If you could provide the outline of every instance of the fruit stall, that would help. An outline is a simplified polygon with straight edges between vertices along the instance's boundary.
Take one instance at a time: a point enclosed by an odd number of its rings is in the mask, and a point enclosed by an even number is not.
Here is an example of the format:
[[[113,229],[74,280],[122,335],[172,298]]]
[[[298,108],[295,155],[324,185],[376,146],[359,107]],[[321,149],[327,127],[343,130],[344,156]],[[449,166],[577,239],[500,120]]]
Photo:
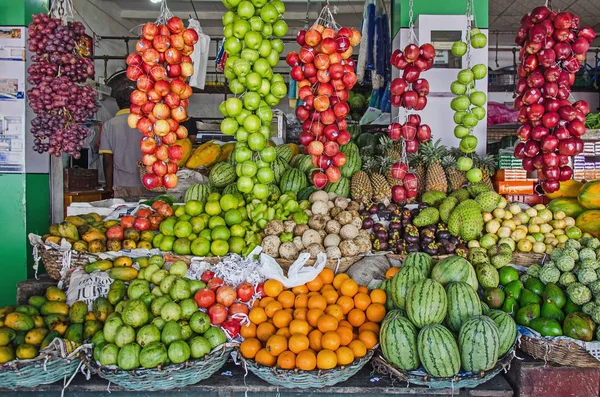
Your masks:
[[[31,149],[20,165],[45,163],[47,199],[27,174],[0,174],[4,181],[19,181],[23,196],[10,193],[0,207],[15,232],[3,239],[7,276],[0,289],[0,394],[144,394],[157,393],[222,395],[300,393],[335,395],[394,394],[480,396],[600,396],[600,161],[599,47],[593,27],[597,19],[581,7],[529,1],[504,15],[488,0],[307,2],[272,0],[177,1],[153,0],[144,5],[117,0],[56,0],[40,6],[27,1],[24,9],[1,15],[0,55],[8,44],[21,44],[23,57],[12,57],[8,69],[22,80],[2,119],[0,142],[26,124]],[[0,166],[18,167],[18,135],[0,157]],[[512,75],[499,68],[502,51],[514,54]],[[113,172],[128,173],[133,185],[111,185]],[[123,141],[103,150],[118,125]],[[510,79],[504,92],[496,91],[501,75]],[[115,115],[107,106],[115,98],[122,109]],[[114,168],[100,166],[99,159],[114,161]]]

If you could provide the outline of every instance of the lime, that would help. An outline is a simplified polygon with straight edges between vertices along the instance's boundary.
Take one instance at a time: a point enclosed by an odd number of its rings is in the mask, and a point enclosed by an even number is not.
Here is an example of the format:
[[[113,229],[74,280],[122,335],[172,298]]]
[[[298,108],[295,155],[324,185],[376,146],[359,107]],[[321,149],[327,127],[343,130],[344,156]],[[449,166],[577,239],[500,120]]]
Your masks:
[[[228,226],[236,225],[237,224],[241,223],[242,219],[242,215],[238,209],[231,209],[226,212],[225,217],[225,221]]]
[[[205,211],[208,215],[212,216],[219,215],[221,212],[221,208],[219,202],[220,201],[208,201],[205,206]]]
[[[178,217],[178,221],[189,221],[192,217],[189,215],[185,214]]]
[[[211,217],[208,224],[210,229],[213,229],[218,226],[225,226],[226,224],[225,220],[220,216],[215,216]]]
[[[211,236],[212,240],[227,240],[229,239],[231,234],[229,230],[226,226],[216,226],[213,230],[212,228]]]
[[[244,237],[246,233],[246,231],[244,227],[238,224],[235,224],[230,227],[230,232],[232,237]]]
[[[268,167],[263,167],[265,168],[260,168],[257,173],[257,178],[260,183],[267,184],[271,183],[274,179],[274,173],[272,169]]]
[[[198,233],[203,230],[206,226],[206,224],[205,220],[201,217],[192,217],[189,222],[192,226],[192,232],[194,233]]]
[[[212,240],[211,235],[211,230],[209,229],[205,229],[200,232],[199,238],[203,238],[209,241],[211,241]]]
[[[233,253],[240,254],[243,252],[246,246],[244,239],[240,237],[231,237],[228,242],[229,244],[229,251]]]
[[[179,206],[177,207],[176,207],[174,212],[174,216],[179,217],[183,215],[185,215],[186,211],[184,206]]]
[[[519,279],[518,271],[514,268],[509,266],[504,266],[498,270],[500,283],[501,284],[505,286],[511,282]]]
[[[216,192],[209,194],[206,201],[219,201],[221,197],[220,193]]]
[[[223,256],[227,254],[229,250],[229,246],[227,242],[228,241],[220,240],[216,240],[211,243],[211,251],[214,256]]]
[[[194,200],[190,200],[184,206],[186,214],[193,217],[198,215],[202,213],[204,209],[204,204],[200,201]]]
[[[238,206],[238,199],[232,194],[226,194],[221,197],[220,202],[220,206],[223,211],[227,211],[231,209],[239,207]]]
[[[253,193],[256,198],[261,199],[266,199],[269,193],[269,189],[268,186],[263,183],[258,183],[254,185],[253,189]]]
[[[175,224],[174,229],[174,235],[181,238],[189,236],[192,232],[193,229],[191,223],[187,221],[179,221]]]

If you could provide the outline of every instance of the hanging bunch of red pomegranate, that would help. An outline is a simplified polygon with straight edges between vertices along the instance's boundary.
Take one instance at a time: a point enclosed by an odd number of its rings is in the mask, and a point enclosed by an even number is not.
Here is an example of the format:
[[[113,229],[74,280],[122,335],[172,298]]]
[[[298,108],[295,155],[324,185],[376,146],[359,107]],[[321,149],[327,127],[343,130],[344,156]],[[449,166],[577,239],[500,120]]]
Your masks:
[[[290,52],[286,59],[291,68],[290,77],[298,83],[299,90],[298,97],[305,103],[296,109],[296,116],[302,123],[302,132],[299,137],[300,142],[312,157],[313,165],[318,168],[312,175],[312,182],[318,188],[323,188],[329,183],[335,183],[341,179],[340,169],[346,162],[346,156],[340,150],[340,146],[347,144],[351,138],[347,129],[346,118],[350,110],[348,103],[349,93],[356,83],[355,62],[351,57],[354,47],[360,43],[361,35],[358,30],[338,26],[333,19],[329,6],[325,6],[315,24],[307,31],[300,31],[296,40],[302,47],[298,53]]]
[[[556,192],[560,187],[560,182],[568,180],[572,177],[572,169],[569,165],[569,158],[584,151],[581,137],[585,132],[585,119],[590,110],[586,101],[569,102],[570,90],[575,80],[575,74],[585,60],[591,42],[595,39],[596,35],[592,28],[587,27],[579,28],[579,16],[568,12],[555,12],[544,5],[534,9],[522,18],[515,42],[522,47],[519,54],[520,64],[518,68],[519,79],[516,88],[515,108],[520,110],[518,120],[522,125],[516,133],[520,141],[515,148],[515,157],[522,159],[524,169],[531,171],[537,170],[538,177],[545,192]]]
[[[165,24],[147,23],[142,27],[142,36],[136,44],[136,52],[130,54],[126,60],[128,67],[126,73],[129,79],[137,82],[137,89],[130,95],[131,105],[128,123],[131,128],[137,128],[143,135],[140,144],[142,152],[142,160],[147,172],[142,181],[148,190],[159,187],[174,188],[177,184],[177,164],[183,156],[183,148],[175,142],[188,136],[187,128],[179,124],[188,118],[186,109],[189,103],[188,99],[192,94],[192,87],[185,82],[193,73],[193,65],[190,56],[199,37],[194,29],[186,29],[181,19],[177,17],[170,17]]]

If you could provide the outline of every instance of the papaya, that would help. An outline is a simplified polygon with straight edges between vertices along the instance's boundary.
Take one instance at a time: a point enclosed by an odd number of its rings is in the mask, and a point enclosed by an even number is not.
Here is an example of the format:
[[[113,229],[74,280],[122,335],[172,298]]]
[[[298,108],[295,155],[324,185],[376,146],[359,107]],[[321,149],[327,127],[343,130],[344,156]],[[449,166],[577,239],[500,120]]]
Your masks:
[[[554,213],[557,211],[563,211],[567,216],[575,218],[582,213],[586,211],[586,208],[580,204],[577,198],[556,198],[551,201],[546,207]]]
[[[229,142],[222,145],[221,146],[221,154],[217,162],[226,161],[227,161],[231,153],[235,147],[235,143],[233,142]]]
[[[104,217],[105,216],[101,216],[97,213],[93,212],[91,213],[89,213],[86,215],[90,217],[95,220],[93,221],[100,222],[101,222]]]
[[[69,307],[66,303],[62,302],[48,302],[41,306],[40,310],[42,315],[45,316],[52,314],[60,314],[65,316],[69,315]]]
[[[47,288],[46,293],[46,299],[49,301],[66,302],[66,296],[64,292],[60,289],[57,287],[52,286]]]
[[[99,240],[94,240],[88,243],[88,250],[91,254],[92,253],[106,252],[107,248],[106,243],[104,240],[98,239]]]
[[[87,222],[83,217],[77,216],[68,216],[63,220],[66,222],[68,222],[78,227],[81,226],[88,224],[88,220]]]
[[[550,193],[546,193],[547,197],[552,200],[559,198],[577,198],[580,189],[583,185],[582,182],[571,179],[566,181],[560,182],[560,188],[555,192]]]
[[[79,233],[77,228],[75,225],[68,222],[65,222],[58,225],[58,232],[59,236],[68,239],[70,239],[75,241],[79,240]]]
[[[180,167],[184,167],[186,163],[190,157],[192,153],[192,143],[189,138],[183,138],[185,139],[176,140],[174,144],[174,145],[178,145],[182,147],[182,156],[181,160],[176,164]]]
[[[193,168],[204,167],[208,168],[217,163],[221,155],[222,150],[220,145],[214,143],[214,139],[199,146],[192,154],[187,161],[185,165],[188,168]]]
[[[86,303],[82,301],[78,301],[73,303],[69,309],[69,319],[71,323],[79,324],[83,324],[85,321],[85,317],[88,311]]]
[[[92,228],[82,235],[82,239],[85,241],[89,244],[94,241],[99,240],[104,241],[104,243],[107,239],[107,236],[103,233],[96,229]]]
[[[580,204],[584,207],[588,209],[600,209],[600,180],[595,181],[591,181],[584,184],[580,189],[578,195],[578,200]]]
[[[600,210],[588,210],[579,215],[576,219],[576,226],[580,228],[582,232],[589,233],[595,237],[600,239]]]
[[[60,237],[59,229],[59,225],[57,224],[51,224],[49,228],[49,232],[52,236],[59,237]]]
[[[111,269],[114,265],[112,261],[108,260],[100,260],[89,264],[84,267],[84,269],[87,273],[91,273],[95,271],[105,271]]]
[[[81,241],[77,241],[73,244],[72,249],[75,251],[81,252],[85,252],[88,251],[88,246],[87,242],[80,240]]]
[[[23,313],[13,312],[6,315],[4,322],[5,326],[12,329],[16,331],[28,331],[34,328],[35,324],[33,320],[29,315]]]

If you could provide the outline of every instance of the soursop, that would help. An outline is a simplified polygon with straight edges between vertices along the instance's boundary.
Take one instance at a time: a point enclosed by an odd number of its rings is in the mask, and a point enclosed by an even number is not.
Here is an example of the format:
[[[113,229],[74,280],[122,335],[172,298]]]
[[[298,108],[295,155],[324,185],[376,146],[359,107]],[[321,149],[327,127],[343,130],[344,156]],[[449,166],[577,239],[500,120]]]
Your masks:
[[[560,275],[561,275],[560,270],[555,267],[551,266],[545,266],[540,270],[539,277],[540,281],[545,284],[550,283],[556,283],[559,281]]]
[[[510,245],[505,243],[502,243],[498,245],[498,254],[502,255],[507,254],[511,255],[512,257],[513,251]]]
[[[483,264],[476,267],[476,274],[480,285],[484,288],[494,288],[498,287],[499,283],[499,274],[495,267],[489,264]]]
[[[600,263],[597,260],[589,258],[580,261],[580,266],[583,267],[590,267],[596,270],[597,269],[600,267]]]
[[[593,321],[597,324],[600,324],[600,307],[596,307],[592,312],[590,315],[591,316]]]
[[[591,315],[594,310],[597,306],[595,302],[589,302],[582,306],[582,312],[584,312],[586,314]]]
[[[520,281],[524,284],[526,283],[529,278],[529,277],[533,277],[527,274],[522,274],[519,278]]]
[[[600,296],[600,279],[597,280],[589,284],[588,287],[591,291],[594,296]]]
[[[577,273],[578,279],[579,282],[585,285],[587,285],[599,279],[598,278],[598,277],[595,270],[593,268],[589,267],[581,267]]]
[[[480,247],[475,247],[469,250],[468,260],[472,263],[471,264],[475,266],[482,264],[488,264],[490,263],[490,259],[486,253],[485,249],[484,249]]]
[[[529,266],[527,270],[527,275],[530,275],[528,276],[539,278],[539,275],[542,268],[542,266],[538,264],[534,264],[534,265]]]
[[[567,287],[567,293],[570,299],[577,305],[583,305],[588,302],[592,299],[592,293],[588,287],[578,282],[571,284]]]
[[[570,272],[565,272],[563,273],[562,273],[559,279],[559,284],[565,287],[578,281],[576,275]]]
[[[565,242],[565,248],[568,249],[573,249],[577,250],[581,249],[581,245],[578,240],[570,239]]]
[[[499,194],[494,191],[486,191],[488,192],[483,192],[477,195],[475,199],[481,206],[484,211],[491,212],[496,209],[500,201],[501,197]]]
[[[418,227],[422,227],[437,224],[439,220],[439,212],[437,208],[432,207],[428,207],[421,210],[417,216],[413,220],[413,224]]]
[[[585,247],[587,248],[584,248],[579,251],[579,260],[584,261],[582,260],[591,259],[597,259],[596,256],[594,249]]]
[[[453,197],[456,198],[461,202],[466,200],[469,199],[469,192],[467,189],[463,188],[456,190],[451,193],[450,193],[449,197]]]
[[[559,257],[563,256],[564,250],[564,248],[554,248],[550,256],[553,261],[556,261]]]
[[[596,238],[590,238],[589,241],[587,241],[585,245],[587,248],[596,249],[600,248],[600,239]]]
[[[575,265],[575,261],[572,257],[568,256],[565,255],[558,258],[554,261],[556,266],[559,270],[564,272],[568,272],[574,269]]]
[[[579,253],[577,249],[573,248],[569,248],[565,247],[565,249],[563,252],[563,256],[567,256],[571,257],[575,260],[579,260]],[[570,239],[569,241],[571,241]]]
[[[456,206],[459,202],[458,198],[454,197],[447,197],[447,198],[443,200],[439,207],[439,212],[441,220],[445,223],[448,223],[449,218],[452,211]]]
[[[499,254],[491,257],[491,262],[494,267],[498,269],[503,267],[507,265],[511,262],[512,258],[512,253],[510,254]]]
[[[486,184],[481,182],[476,182],[478,183],[472,183],[468,185],[467,189],[471,197],[474,198],[480,194],[480,193],[489,191],[491,190]]]
[[[444,192],[436,190],[431,190],[424,193],[423,194],[421,198],[421,202],[428,204],[430,206],[438,207],[447,196]]]
[[[482,211],[480,204],[473,200],[466,200],[458,204],[450,216],[448,225],[448,229],[451,234],[462,237],[462,239],[468,241],[478,239],[480,236],[484,226]]]

